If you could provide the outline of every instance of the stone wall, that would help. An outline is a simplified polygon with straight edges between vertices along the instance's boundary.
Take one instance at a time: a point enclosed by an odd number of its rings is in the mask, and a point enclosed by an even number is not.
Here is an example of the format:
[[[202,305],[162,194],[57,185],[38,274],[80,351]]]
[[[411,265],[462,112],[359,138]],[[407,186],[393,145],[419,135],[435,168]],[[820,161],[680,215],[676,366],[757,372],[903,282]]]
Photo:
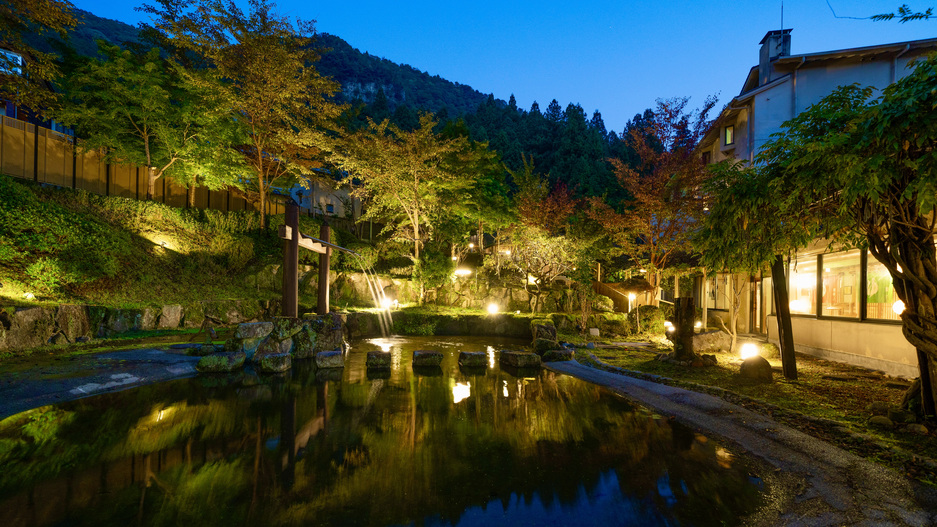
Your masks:
[[[171,305],[139,309],[119,309],[96,306],[64,305],[52,307],[0,307],[0,351],[13,351],[51,344],[61,344],[79,342],[95,337],[107,337],[131,331],[144,331],[198,328],[208,319],[213,325],[230,325],[261,320],[279,313],[279,301],[222,300],[202,302],[190,305]]]

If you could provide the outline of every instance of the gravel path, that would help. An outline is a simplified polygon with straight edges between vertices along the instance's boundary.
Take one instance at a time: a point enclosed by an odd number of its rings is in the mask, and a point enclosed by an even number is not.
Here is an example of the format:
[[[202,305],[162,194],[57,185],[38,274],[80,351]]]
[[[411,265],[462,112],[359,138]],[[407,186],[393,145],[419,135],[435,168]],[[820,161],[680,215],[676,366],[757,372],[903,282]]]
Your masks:
[[[776,469],[776,479],[770,502],[761,516],[753,520],[758,523],[797,526],[926,526],[937,525],[937,489],[922,486],[891,470],[741,407],[712,396],[603,371],[570,361],[549,363],[549,369],[605,386],[709,434],[717,435],[747,451]]]

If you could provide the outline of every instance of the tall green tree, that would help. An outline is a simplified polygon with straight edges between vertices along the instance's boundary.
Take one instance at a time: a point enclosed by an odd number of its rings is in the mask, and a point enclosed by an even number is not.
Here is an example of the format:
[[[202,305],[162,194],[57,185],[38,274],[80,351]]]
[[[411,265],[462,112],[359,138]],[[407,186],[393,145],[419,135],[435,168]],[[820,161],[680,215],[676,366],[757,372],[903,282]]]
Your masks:
[[[108,162],[136,164],[147,169],[147,199],[152,199],[157,179],[167,175],[185,183],[200,174],[206,187],[216,188],[235,183],[235,163],[218,148],[232,139],[225,109],[215,105],[203,90],[186,80],[178,69],[162,58],[160,49],[154,48],[144,54],[139,54],[99,41],[100,59],[92,60],[66,78],[66,103],[56,115],[60,120],[74,127],[82,138],[81,147],[85,150],[102,150]]]
[[[411,131],[402,130],[386,120],[379,123],[370,121],[368,127],[353,134],[343,141],[344,147],[332,155],[331,161],[361,182],[354,193],[368,201],[369,207],[362,218],[377,220],[395,228],[397,235],[413,244],[413,261],[420,262],[421,247],[432,229],[432,219],[442,205],[444,199],[455,199],[472,188],[475,182],[461,171],[459,156],[468,148],[468,141],[462,136],[442,138],[434,130],[437,123],[430,113],[420,115],[419,127]]]
[[[67,0],[9,0],[0,4],[0,45],[2,49],[11,51],[17,55],[0,52],[0,98],[25,106],[35,112],[44,113],[55,107],[57,96],[50,86],[59,78],[60,72],[54,55],[38,51],[26,42],[26,36],[30,34],[53,38],[57,36],[65,38],[69,30],[77,25],[73,10],[74,6]]]
[[[330,131],[342,108],[331,100],[339,85],[316,72],[314,64],[319,57],[313,45],[314,25],[312,21],[292,20],[277,13],[275,5],[265,0],[249,0],[247,13],[231,0],[206,0],[195,6],[187,2],[178,3],[179,11],[158,11],[161,17],[157,25],[179,44],[194,53],[205,67],[188,73],[190,81],[212,94],[217,105],[228,110],[228,118],[238,126],[246,139],[235,148],[249,170],[244,182],[254,191],[261,215],[261,228],[266,228],[266,211],[271,189],[276,186],[290,187],[295,181],[306,182],[320,177],[324,153],[332,143]]]

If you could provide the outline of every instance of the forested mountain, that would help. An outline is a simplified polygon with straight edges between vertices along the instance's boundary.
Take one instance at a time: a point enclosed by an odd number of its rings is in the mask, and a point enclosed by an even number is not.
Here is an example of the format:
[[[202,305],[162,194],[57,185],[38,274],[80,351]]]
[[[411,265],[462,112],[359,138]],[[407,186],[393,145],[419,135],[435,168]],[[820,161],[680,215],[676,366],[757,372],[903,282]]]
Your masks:
[[[613,156],[627,161],[631,153],[620,133],[607,130],[599,111],[595,110],[590,118],[585,109],[576,104],[569,104],[564,110],[554,98],[543,111],[535,101],[529,110],[518,107],[512,94],[508,102],[481,93],[469,86],[431,75],[409,65],[401,65],[357,50],[338,36],[321,33],[314,44],[322,48],[321,58],[316,66],[321,74],[331,77],[341,85],[340,100],[351,104],[347,124],[358,127],[368,118],[378,121],[388,118],[403,129],[411,129],[417,125],[420,111],[432,111],[443,124],[454,119],[463,119],[472,139],[489,143],[489,147],[499,153],[504,164],[512,171],[523,168],[522,154],[532,163],[538,173],[550,174],[551,183],[565,185],[577,196],[606,196],[613,203],[624,197],[608,193],[621,188],[613,183],[614,177],[608,159]],[[75,10],[81,22],[70,34],[69,45],[77,55],[94,56],[97,52],[95,40],[103,39],[115,45],[138,41],[139,29],[121,22],[100,17],[86,11]],[[628,128],[639,126],[650,116],[646,113],[628,122]],[[34,42],[36,46],[45,50],[52,50],[47,43]]]

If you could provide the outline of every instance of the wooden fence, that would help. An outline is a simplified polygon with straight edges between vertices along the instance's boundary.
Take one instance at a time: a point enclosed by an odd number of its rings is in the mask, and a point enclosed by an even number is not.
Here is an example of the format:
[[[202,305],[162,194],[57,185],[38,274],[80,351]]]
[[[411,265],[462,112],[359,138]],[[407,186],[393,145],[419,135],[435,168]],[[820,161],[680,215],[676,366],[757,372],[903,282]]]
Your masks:
[[[74,137],[12,118],[3,116],[0,128],[0,173],[41,183],[83,190],[101,195],[141,199],[146,197],[147,180],[145,167],[104,163],[99,153],[91,151],[80,153],[75,149]],[[304,199],[302,211],[310,215],[328,216],[334,227],[355,231],[354,220],[343,218],[346,192],[327,189],[317,184],[310,198]],[[258,210],[255,205],[227,190],[211,190],[205,187],[197,187],[195,191],[195,207],[225,211]],[[187,189],[163,176],[157,180],[153,200],[175,207],[187,207]],[[277,200],[268,200],[266,206],[268,215],[285,214],[285,205]],[[360,216],[360,206],[355,206],[353,217]]]

